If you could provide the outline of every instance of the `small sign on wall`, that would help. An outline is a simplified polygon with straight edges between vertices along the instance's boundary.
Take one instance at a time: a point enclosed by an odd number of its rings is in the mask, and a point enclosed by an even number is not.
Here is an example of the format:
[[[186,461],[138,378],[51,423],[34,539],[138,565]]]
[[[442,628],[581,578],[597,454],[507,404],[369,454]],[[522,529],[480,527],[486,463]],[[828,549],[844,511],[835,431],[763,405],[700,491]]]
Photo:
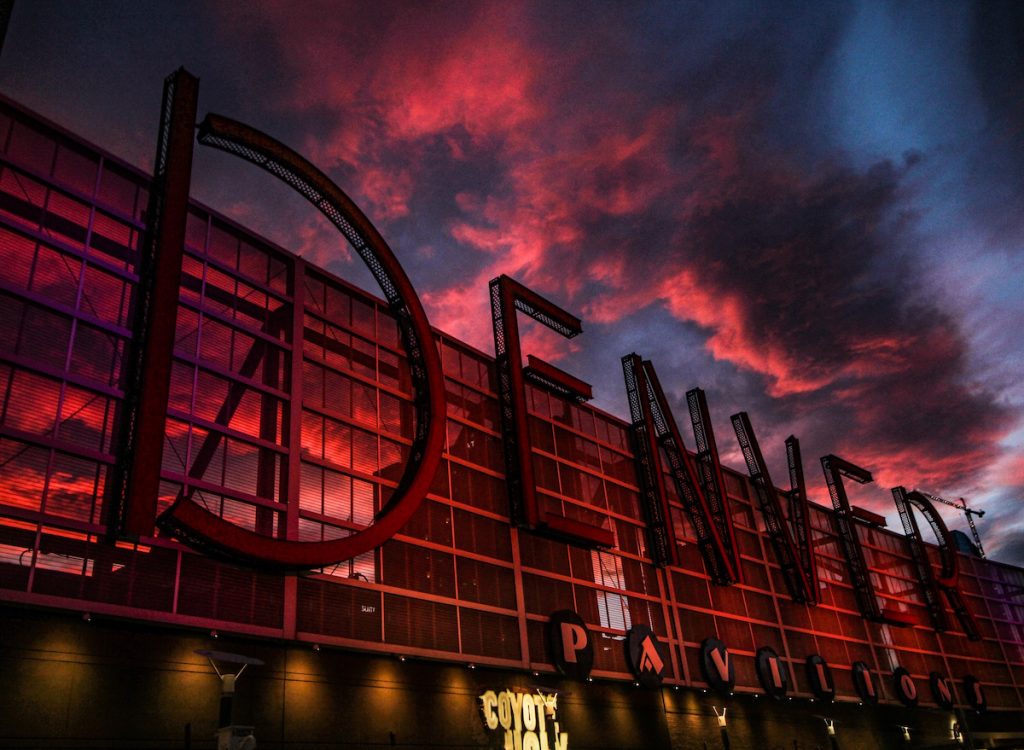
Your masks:
[[[561,610],[552,614],[548,626],[548,639],[552,662],[562,674],[573,679],[584,680],[589,676],[593,666],[594,658],[593,640],[587,626],[579,615],[571,610]]]
[[[482,716],[486,729],[504,734],[503,747],[509,750],[567,750],[569,737],[567,732],[562,731],[557,712],[557,694],[538,691],[534,693],[505,690],[498,692],[490,689],[479,696]]]
[[[633,627],[629,632],[626,642],[626,653],[628,663],[638,682],[645,687],[658,687],[662,682],[667,661],[663,645],[649,626],[640,624]]]

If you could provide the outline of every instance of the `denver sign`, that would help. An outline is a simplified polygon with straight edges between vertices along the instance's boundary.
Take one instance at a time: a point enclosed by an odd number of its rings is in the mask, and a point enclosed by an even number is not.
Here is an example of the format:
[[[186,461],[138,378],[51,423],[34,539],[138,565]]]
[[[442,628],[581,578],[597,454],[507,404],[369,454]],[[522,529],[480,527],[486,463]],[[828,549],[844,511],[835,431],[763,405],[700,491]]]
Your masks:
[[[129,360],[119,470],[113,480],[113,528],[123,536],[151,535],[156,523],[190,545],[243,563],[280,570],[323,567],[376,548],[396,533],[424,500],[442,456],[446,403],[440,360],[423,307],[409,279],[384,239],[349,197],[321,171],[285,145],[244,124],[211,113],[200,123],[198,140],[259,165],[303,195],[335,225],[373,273],[401,330],[415,395],[416,430],[408,462],[394,495],[369,526],[343,539],[315,542],[268,536],[235,525],[182,496],[157,520],[156,508],[191,168],[198,81],[181,69],[167,80],[145,249],[142,255],[132,352]],[[697,446],[696,457],[687,450],[652,364],[633,353],[622,360],[635,438],[638,476],[654,562],[661,566],[679,563],[664,478],[667,470],[697,535],[698,546],[713,582],[726,585],[743,580],[739,555],[706,400],[699,389],[687,394]],[[567,338],[581,333],[581,320],[504,275],[490,284],[505,457],[512,519],[518,526],[568,541],[598,547],[614,544],[610,531],[540,509],[533,474],[525,386],[529,381],[567,398],[584,402],[591,394],[587,383],[531,355],[524,369],[516,316],[523,312]],[[818,581],[799,446],[795,438],[787,440],[791,481],[788,522],[746,413],[732,417],[773,549],[793,601],[816,605]],[[958,584],[958,560],[948,529],[926,496],[897,487],[892,491],[911,544],[925,596],[937,630],[948,629],[938,592],[945,595],[969,638],[980,637]],[[831,454],[821,459],[848,568],[862,614],[875,621],[907,624],[879,607],[843,482],[871,482],[871,473]],[[921,512],[940,540],[941,571],[932,570],[911,509]],[[296,498],[299,477],[287,477],[288,498]],[[300,442],[292,425],[291,445]]]

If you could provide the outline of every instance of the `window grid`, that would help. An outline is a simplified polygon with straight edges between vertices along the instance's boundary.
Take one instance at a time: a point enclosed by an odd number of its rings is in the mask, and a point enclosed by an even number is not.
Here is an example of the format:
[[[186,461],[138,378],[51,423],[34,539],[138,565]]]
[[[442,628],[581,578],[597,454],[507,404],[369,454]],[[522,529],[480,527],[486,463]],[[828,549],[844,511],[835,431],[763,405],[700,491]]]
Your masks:
[[[934,634],[927,620],[904,539],[898,534],[858,525],[880,597],[918,617],[921,627],[898,629],[865,622],[857,610],[829,510],[816,505],[810,511],[824,600],[812,609],[789,601],[745,477],[726,469],[725,486],[736,525],[746,584],[726,587],[711,586],[677,497],[671,501],[683,565],[658,570],[648,556],[627,424],[595,410],[529,387],[530,426],[541,501],[556,511],[615,531],[616,547],[594,552],[514,529],[508,522],[493,359],[442,334],[438,336],[449,403],[447,441],[441,468],[426,502],[401,533],[383,547],[300,579],[290,594],[279,577],[233,568],[192,552],[158,533],[135,544],[104,544],[103,496],[114,457],[122,362],[130,330],[129,304],[149,182],[138,170],[48,127],[9,103],[0,105],[9,118],[0,126],[0,307],[5,323],[0,356],[0,596],[26,602],[54,601],[148,619],[235,628],[241,632],[548,670],[542,628],[551,610],[577,609],[597,635],[596,671],[603,676],[629,678],[620,641],[632,624],[649,624],[670,649],[669,680],[702,686],[696,655],[702,638],[717,635],[734,649],[740,690],[757,690],[752,661],[757,646],[770,645],[785,659],[798,694],[804,694],[802,661],[817,652],[831,662],[840,698],[852,699],[852,685],[843,675],[855,660],[883,673],[896,663],[909,668],[922,691],[929,671],[980,677],[994,708],[1020,708],[1024,671],[1024,570],[961,556],[963,588],[988,641],[970,644],[961,633]],[[409,375],[395,322],[380,301],[268,244],[199,205],[189,211],[160,501],[162,510],[183,493],[241,525],[268,534],[280,534],[291,511],[300,540],[336,539],[365,526],[394,489],[411,444],[414,416]],[[288,445],[291,413],[301,418],[300,445]],[[299,495],[287,497],[289,466],[300,470]],[[302,341],[291,341],[293,315],[302,315]],[[302,383],[291,383],[291,357],[300,357]],[[284,631],[287,610],[295,611],[295,630]],[[304,301],[297,314],[292,303],[297,283]],[[221,414],[232,393],[237,404]]]

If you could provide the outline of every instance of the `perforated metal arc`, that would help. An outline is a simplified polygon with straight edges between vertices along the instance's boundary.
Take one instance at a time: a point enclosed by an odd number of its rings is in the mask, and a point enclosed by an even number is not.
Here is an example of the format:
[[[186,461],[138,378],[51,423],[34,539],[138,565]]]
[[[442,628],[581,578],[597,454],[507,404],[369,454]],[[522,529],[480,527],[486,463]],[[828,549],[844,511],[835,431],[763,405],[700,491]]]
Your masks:
[[[516,309],[541,323],[547,327],[557,332],[566,338],[572,338],[581,333],[581,331],[567,326],[529,304],[529,303],[517,298],[514,302]]]
[[[444,440],[445,391],[440,361],[427,318],[413,287],[394,254],[373,225],[344,192],[311,163],[280,142],[244,124],[216,115],[208,115],[200,127],[199,141],[245,159],[278,177],[306,198],[333,223],[355,249],[379,283],[393,315],[397,318],[408,357],[415,397],[416,429],[408,463],[389,504],[383,508],[371,526],[343,539],[318,542],[303,542],[271,538],[230,523],[192,502],[177,502],[160,518],[160,526],[192,543],[227,557],[270,568],[305,569],[326,566],[376,548],[398,531],[417,509],[427,493],[439,464]]]
[[[955,546],[948,528],[931,503],[920,492],[912,491],[905,495],[906,501],[917,509],[928,522],[937,541],[940,555],[941,567],[939,574],[940,583],[947,586],[954,585],[958,576],[958,561],[956,557]]]

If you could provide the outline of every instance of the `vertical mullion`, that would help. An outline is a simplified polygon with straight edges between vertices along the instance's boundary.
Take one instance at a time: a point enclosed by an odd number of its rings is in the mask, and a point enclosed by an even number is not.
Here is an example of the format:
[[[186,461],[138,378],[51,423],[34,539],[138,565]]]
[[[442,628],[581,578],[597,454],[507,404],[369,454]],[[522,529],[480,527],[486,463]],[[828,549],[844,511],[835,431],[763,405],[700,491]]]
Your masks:
[[[291,289],[292,307],[290,339],[292,344],[290,360],[287,445],[288,449],[285,494],[285,538],[293,540],[298,539],[299,503],[300,488],[304,350],[305,288],[306,262],[301,258],[292,259],[291,278]],[[284,637],[295,639],[298,601],[297,576],[293,573],[284,577],[283,618]]]

